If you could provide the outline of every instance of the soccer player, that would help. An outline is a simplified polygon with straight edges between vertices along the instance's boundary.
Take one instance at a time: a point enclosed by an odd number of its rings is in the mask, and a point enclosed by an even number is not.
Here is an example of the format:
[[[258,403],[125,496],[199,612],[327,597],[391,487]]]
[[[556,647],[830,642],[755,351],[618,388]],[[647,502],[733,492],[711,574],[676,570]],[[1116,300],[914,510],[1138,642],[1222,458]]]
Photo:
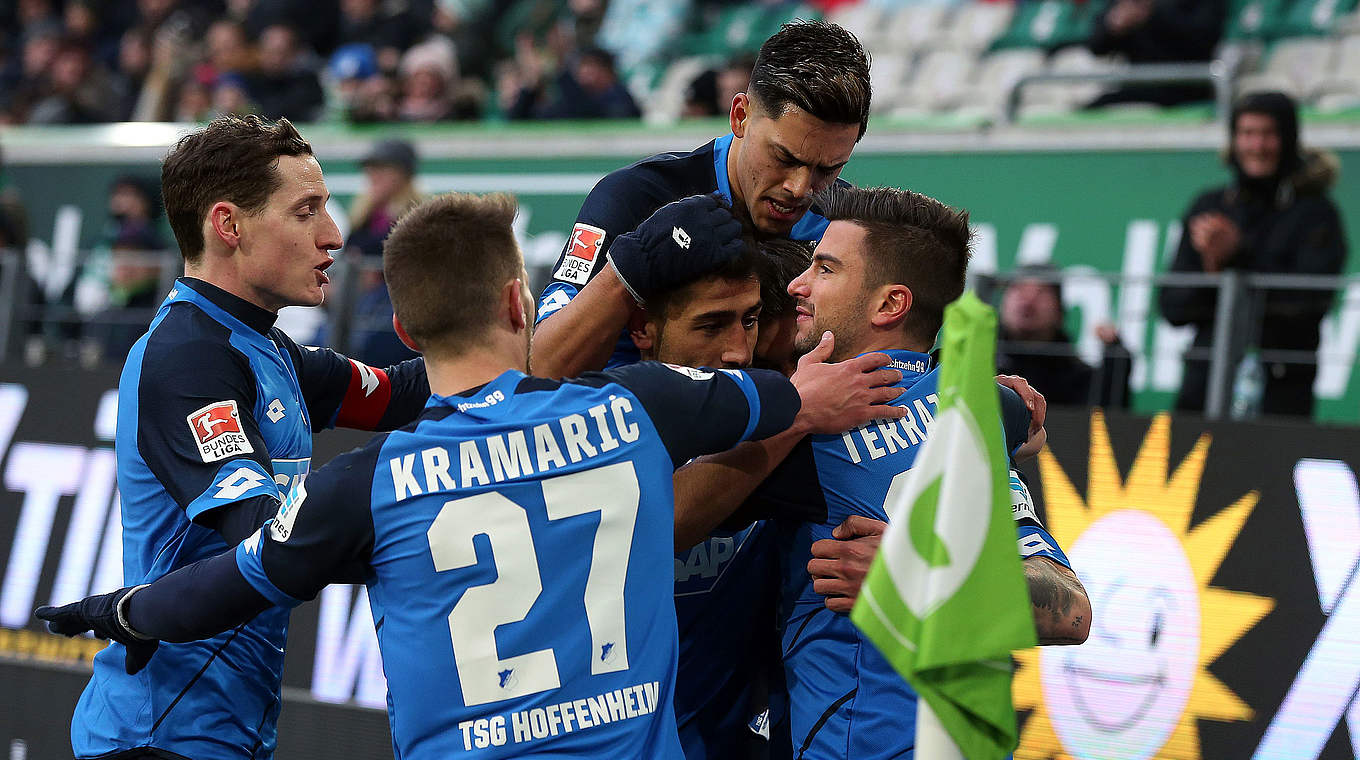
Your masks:
[[[533,306],[511,227],[515,206],[510,197],[452,195],[426,202],[400,221],[385,245],[384,270],[394,304],[398,335],[425,355],[433,396],[418,420],[322,467],[288,497],[272,520],[228,553],[198,562],[154,582],[38,612],[59,633],[88,630],[126,642],[136,662],[158,660],[154,640],[189,640],[236,625],[273,605],[294,606],[337,578],[366,577],[390,692],[390,716],[397,755],[408,760],[525,755],[681,759],[671,702],[678,644],[672,590],[672,470],[686,459],[787,428],[799,408],[799,394],[785,377],[771,371],[701,370],[645,362],[565,382],[526,377]]]
[[[812,205],[814,195],[835,183],[867,126],[871,95],[867,54],[852,34],[838,26],[821,22],[788,23],[761,46],[747,92],[735,95],[729,113],[732,132],[688,153],[661,153],[609,174],[592,189],[582,206],[551,283],[542,291],[532,363],[537,374],[560,377],[637,360],[638,353],[624,332],[637,303],[690,281],[722,262],[686,259],[673,267],[667,280],[657,280],[651,289],[643,287],[612,257],[611,245],[667,203],[696,194],[719,193],[757,236],[816,241],[827,225]]]
[[[811,575],[829,575],[810,554],[813,542],[832,537],[834,528],[850,517],[887,521],[885,502],[895,480],[912,465],[934,413],[937,376],[928,353],[942,322],[944,306],[962,293],[968,255],[968,216],[923,195],[889,188],[832,190],[820,200],[830,224],[815,252],[812,265],[788,287],[798,300],[796,349],[814,352],[826,330],[836,336],[832,360],[871,351],[887,353],[902,373],[903,394],[891,403],[909,411],[900,421],[871,423],[839,435],[814,435],[798,445],[767,482],[759,497],[779,504],[782,515],[801,511],[807,519],[779,523],[785,568],[783,652],[791,710],[790,727],[797,758],[892,758],[908,756],[914,743],[915,694],[845,615],[829,610]],[[1025,488],[1012,472],[1012,496],[1022,555],[1041,643],[1081,643],[1090,630],[1090,602],[1060,548],[1039,523]],[[1023,406],[1003,391],[1007,444],[1013,453],[1027,438]]]
[[[214,556],[253,533],[277,508],[282,495],[301,484],[309,471],[313,429],[341,426],[371,430],[392,428],[413,420],[430,394],[422,359],[384,371],[353,362],[329,350],[300,347],[273,325],[280,307],[321,304],[328,281],[325,271],[343,240],[325,207],[329,194],[312,148],[285,119],[275,123],[251,116],[222,118],[183,138],[163,162],[162,187],[168,218],[185,260],[185,272],[160,308],[149,329],[130,351],[120,380],[116,448],[123,531],[124,581],[130,585],[149,582],[202,558]],[[126,647],[116,642],[95,656],[93,675],[75,710],[72,726],[73,753],[80,758],[181,758],[228,760],[269,757],[274,749],[288,612],[276,608],[211,639],[165,646],[145,671],[133,677],[125,668]]]

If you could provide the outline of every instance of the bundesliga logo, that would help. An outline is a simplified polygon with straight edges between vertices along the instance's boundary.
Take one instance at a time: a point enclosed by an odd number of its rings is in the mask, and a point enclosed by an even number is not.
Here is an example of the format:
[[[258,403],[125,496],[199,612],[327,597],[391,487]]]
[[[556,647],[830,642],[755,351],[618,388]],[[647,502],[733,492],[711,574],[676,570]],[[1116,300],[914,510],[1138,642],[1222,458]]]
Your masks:
[[[203,462],[207,463],[221,460],[237,454],[251,453],[253,449],[241,425],[238,408],[235,399],[210,404],[188,415],[187,420]]]

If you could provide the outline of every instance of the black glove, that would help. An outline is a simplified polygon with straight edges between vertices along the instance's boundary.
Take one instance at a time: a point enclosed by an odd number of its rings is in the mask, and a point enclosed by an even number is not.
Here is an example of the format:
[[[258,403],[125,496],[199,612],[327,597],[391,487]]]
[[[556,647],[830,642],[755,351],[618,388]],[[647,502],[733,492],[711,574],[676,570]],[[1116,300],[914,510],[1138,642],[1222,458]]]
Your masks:
[[[746,245],[742,238],[742,227],[724,200],[715,195],[695,195],[664,205],[635,230],[619,237],[611,244],[607,256],[622,283],[640,304],[645,304],[648,298],[686,284],[738,258]]]
[[[121,588],[111,593],[88,597],[80,601],[59,607],[45,606],[38,608],[35,613],[36,617],[46,621],[51,632],[72,637],[91,630],[97,637],[114,640],[126,647],[125,668],[129,676],[139,672],[147,663],[157,650],[159,641],[141,636],[129,627],[119,608],[123,599],[141,587]]]

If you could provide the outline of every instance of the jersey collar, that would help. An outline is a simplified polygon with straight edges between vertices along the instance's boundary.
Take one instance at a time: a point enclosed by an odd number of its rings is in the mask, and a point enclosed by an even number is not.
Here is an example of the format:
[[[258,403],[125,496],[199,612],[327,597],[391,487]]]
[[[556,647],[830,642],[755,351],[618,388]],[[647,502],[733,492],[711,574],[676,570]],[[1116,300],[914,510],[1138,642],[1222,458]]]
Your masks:
[[[273,326],[277,318],[276,314],[253,304],[207,282],[196,278],[184,276],[176,279],[176,286],[167,300],[180,300],[178,290],[185,287],[248,327],[262,335],[266,335]]]
[[[437,406],[451,407],[457,411],[462,412],[494,406],[508,400],[513,394],[515,387],[526,377],[525,373],[510,368],[486,383],[444,397],[433,393],[426,407]],[[501,398],[494,397],[497,391],[501,392]]]
[[[730,205],[734,203],[727,169],[729,152],[735,135],[730,133],[714,140],[713,145],[715,178],[717,191]],[[824,233],[829,223],[823,216],[809,208],[795,224],[789,234],[790,239],[804,241],[819,241]]]
[[[888,355],[891,360],[887,366],[902,372],[903,382],[909,384],[914,381],[917,377],[930,371],[932,362],[930,355],[923,353],[902,349],[887,349],[878,352]]]

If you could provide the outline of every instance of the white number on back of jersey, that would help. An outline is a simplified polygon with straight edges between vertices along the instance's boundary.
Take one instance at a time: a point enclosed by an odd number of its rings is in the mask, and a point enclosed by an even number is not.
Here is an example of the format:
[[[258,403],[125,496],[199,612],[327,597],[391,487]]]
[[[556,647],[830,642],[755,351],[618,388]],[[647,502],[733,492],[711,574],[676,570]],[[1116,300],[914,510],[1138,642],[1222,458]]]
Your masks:
[[[497,576],[492,583],[467,588],[447,617],[465,705],[472,706],[550,690],[560,686],[556,654],[549,648],[502,659],[496,649],[495,631],[498,626],[523,621],[542,592],[542,580],[526,510],[498,492],[489,492],[446,502],[427,533],[436,572],[476,565],[475,535],[486,534],[491,545]],[[625,462],[544,480],[542,486],[549,521],[596,513],[600,514],[583,598],[592,642],[591,674],[617,672],[628,668],[624,590],[640,494],[633,463]]]

